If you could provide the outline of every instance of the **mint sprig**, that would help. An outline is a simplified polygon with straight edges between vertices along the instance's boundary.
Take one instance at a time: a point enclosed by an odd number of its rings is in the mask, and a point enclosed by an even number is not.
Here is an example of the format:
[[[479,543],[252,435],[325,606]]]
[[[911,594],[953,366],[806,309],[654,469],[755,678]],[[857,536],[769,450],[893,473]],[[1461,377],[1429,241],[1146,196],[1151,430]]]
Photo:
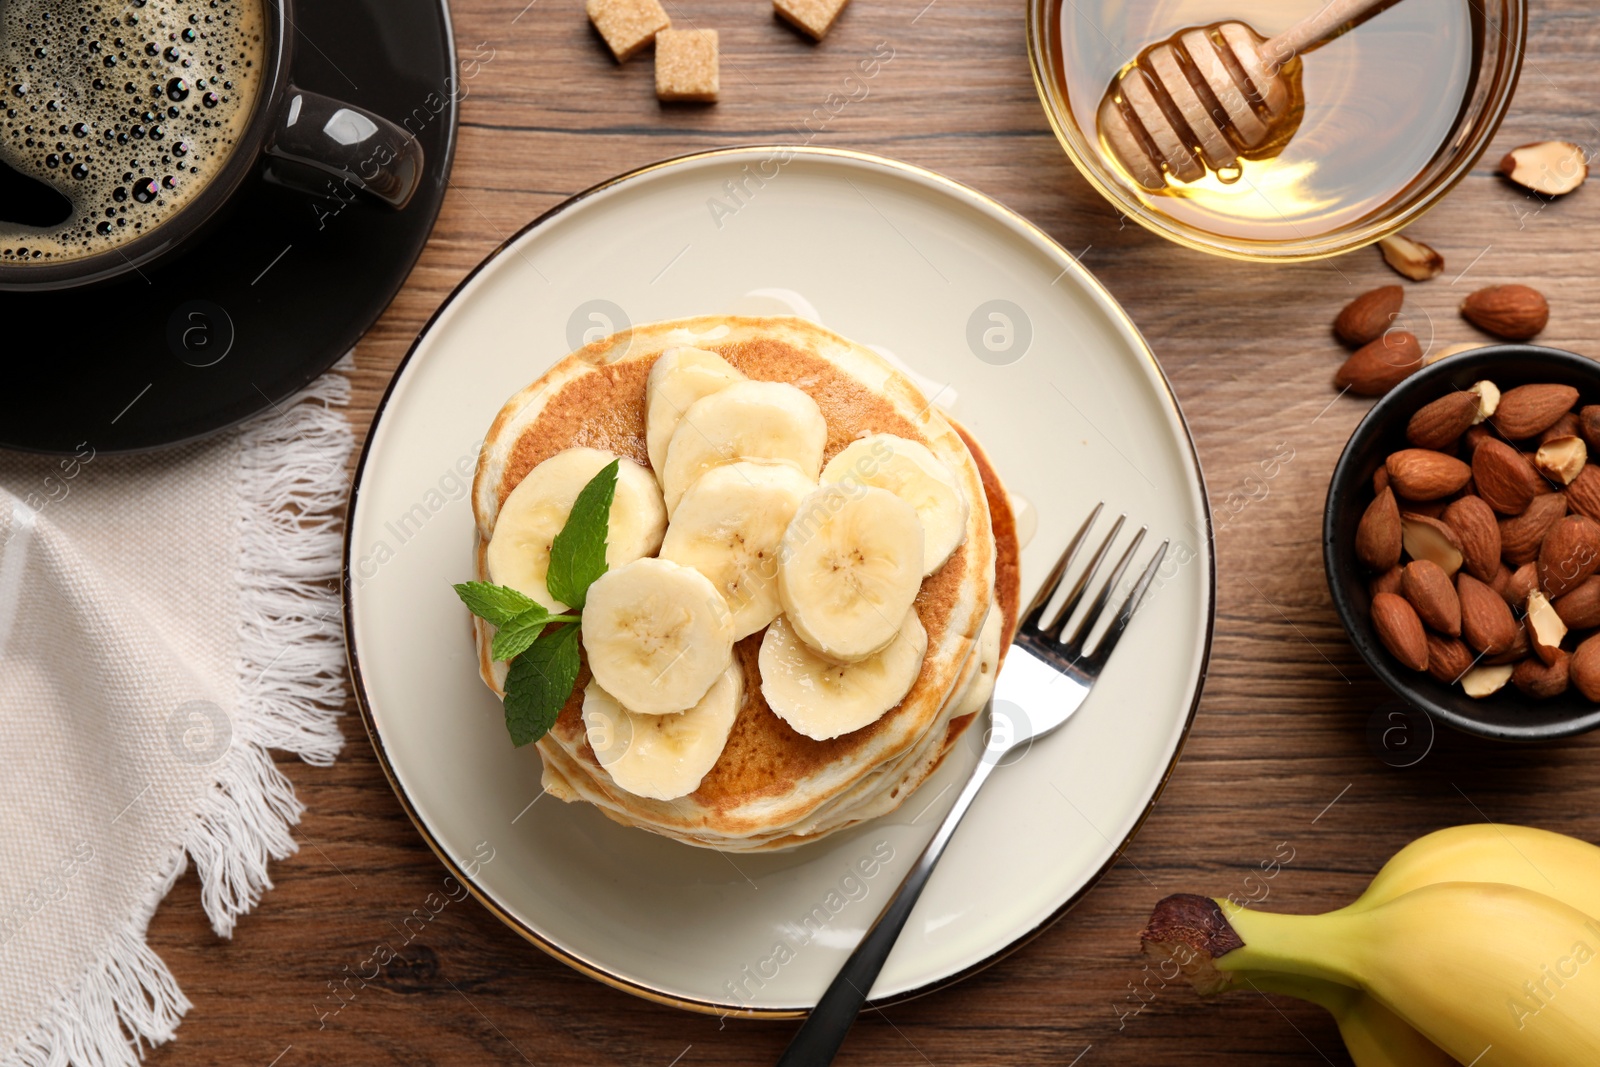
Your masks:
[[[504,687],[503,704],[508,732],[517,748],[540,739],[551,729],[575,687],[580,667],[579,642],[582,609],[590,585],[607,570],[605,555],[619,463],[616,459],[595,475],[579,494],[561,532],[554,538],[546,582],[552,596],[570,607],[573,614],[552,614],[546,607],[516,589],[481,581],[454,584],[454,591],[472,613],[498,628],[490,648],[493,659],[511,661]]]
[[[544,736],[554,724],[576,683],[580,666],[578,644],[579,624],[566,624],[550,631],[512,662],[506,680],[504,706],[507,728],[515,745],[521,747]]]
[[[589,585],[607,570],[606,555],[609,515],[614,497],[620,460],[613,460],[594,477],[577,496],[563,530],[553,539],[546,582],[552,596],[576,611],[582,611]]]
[[[543,609],[531,598],[513,588],[480,581],[457,583],[453,588],[472,613],[496,626],[503,626],[530,609]]]

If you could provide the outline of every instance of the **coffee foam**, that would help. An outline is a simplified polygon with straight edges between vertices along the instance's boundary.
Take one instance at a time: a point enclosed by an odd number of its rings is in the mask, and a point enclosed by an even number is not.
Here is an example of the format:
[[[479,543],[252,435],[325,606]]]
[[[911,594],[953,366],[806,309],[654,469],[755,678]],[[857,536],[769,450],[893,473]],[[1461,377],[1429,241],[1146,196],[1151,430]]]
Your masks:
[[[0,0],[0,70],[4,70],[0,162],[56,191],[71,205],[66,220],[50,225],[25,225],[27,192],[0,197],[0,263],[47,263],[73,260],[121,246],[170,220],[221,171],[245,128],[264,77],[265,18],[263,0]],[[47,211],[61,200],[43,192],[33,209]]]

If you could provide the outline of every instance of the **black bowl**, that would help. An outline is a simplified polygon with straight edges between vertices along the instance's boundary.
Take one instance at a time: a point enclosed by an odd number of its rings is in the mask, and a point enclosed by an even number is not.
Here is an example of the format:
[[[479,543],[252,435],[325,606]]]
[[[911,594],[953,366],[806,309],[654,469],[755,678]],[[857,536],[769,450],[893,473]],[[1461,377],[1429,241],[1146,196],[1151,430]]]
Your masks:
[[[1354,646],[1374,672],[1403,700],[1461,731],[1497,740],[1536,742],[1571,736],[1600,727],[1600,707],[1572,689],[1558,698],[1536,701],[1509,685],[1490,697],[1476,700],[1426,674],[1405,669],[1384,649],[1370,622],[1369,574],[1354,553],[1355,530],[1373,495],[1372,476],[1390,453],[1406,447],[1405,428],[1413,412],[1446,393],[1488,379],[1503,389],[1534,382],[1562,383],[1579,389],[1581,405],[1600,403],[1600,362],[1569,352],[1529,345],[1511,344],[1486,347],[1449,357],[1412,375],[1379,401],[1354,431],[1333,473],[1326,502],[1323,527],[1325,568],[1334,603]]]

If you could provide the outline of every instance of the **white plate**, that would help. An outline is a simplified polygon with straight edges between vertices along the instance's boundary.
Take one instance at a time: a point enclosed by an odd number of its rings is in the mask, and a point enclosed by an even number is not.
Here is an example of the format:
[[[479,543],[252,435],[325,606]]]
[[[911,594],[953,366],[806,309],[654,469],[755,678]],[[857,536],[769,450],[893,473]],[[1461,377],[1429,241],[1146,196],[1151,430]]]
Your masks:
[[[472,517],[465,489],[482,435],[503,402],[593,331],[696,314],[799,308],[850,339],[887,348],[918,372],[986,446],[1007,484],[1035,510],[1039,533],[1024,552],[1024,591],[1030,590],[1097,500],[1174,543],[1168,566],[1088,703],[1069,724],[991,780],[957,835],[872,992],[879,1001],[921,993],[991,962],[1058,916],[1100,876],[1137,829],[1173,766],[1196,704],[1209,645],[1213,589],[1207,503],[1193,446],[1165,379],[1131,322],[1100,285],[1045,234],[991,200],[929,172],[861,153],[753,147],[688,156],[626,175],[575,198],[537,221],[484,263],[436,314],[399,370],[377,416],[356,479],[347,539],[346,626],[360,706],[378,754],[400,798],[428,843],[495,913],[526,937],[587,973],[640,995],[700,1011],[789,1016],[812,1006],[938,822],[977,751],[972,738],[895,814],[790,853],[728,857],[613,824],[589,806],[541,800],[539,756],[509,744],[499,704],[478,680],[466,615],[449,586],[471,576]]]

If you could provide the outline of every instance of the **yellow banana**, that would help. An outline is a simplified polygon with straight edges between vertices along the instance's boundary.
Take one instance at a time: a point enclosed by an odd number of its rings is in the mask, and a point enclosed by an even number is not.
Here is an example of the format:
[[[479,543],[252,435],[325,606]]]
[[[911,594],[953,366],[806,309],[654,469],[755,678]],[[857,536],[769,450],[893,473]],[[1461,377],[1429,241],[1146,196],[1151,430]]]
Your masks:
[[[1218,947],[1243,941],[1216,960],[1217,969],[1283,972],[1362,988],[1456,1060],[1485,1067],[1545,1067],[1593,1062],[1600,1053],[1600,965],[1594,964],[1600,942],[1600,923],[1568,904],[1515,885],[1449,882],[1421,887],[1387,902],[1315,916],[1274,915],[1218,902],[1226,930],[1208,934]]]
[[[1234,974],[1243,985],[1264,992],[1293,996],[1320,1006],[1334,1017],[1350,1057],[1357,1067],[1458,1067],[1457,1061],[1429,1041],[1402,1019],[1365,992],[1347,985],[1290,974],[1243,971]]]
[[[1600,847],[1560,834],[1529,827],[1497,824],[1474,824],[1444,829],[1417,839],[1389,860],[1352,907],[1358,908],[1382,903],[1424,886],[1446,881],[1487,882],[1514,885],[1550,896],[1590,916],[1600,918]]]
[[[1359,899],[1344,911],[1369,910],[1421,887],[1449,881],[1503,883],[1550,896],[1591,917],[1600,917],[1600,848],[1575,838],[1535,828],[1500,824],[1474,824],[1443,829],[1414,841],[1388,861]],[[1356,1067],[1449,1067],[1457,1061],[1429,1042],[1409,1024],[1361,990],[1329,980],[1257,971],[1233,971],[1236,981],[1264,991],[1295,996],[1321,1006],[1334,1017]]]

